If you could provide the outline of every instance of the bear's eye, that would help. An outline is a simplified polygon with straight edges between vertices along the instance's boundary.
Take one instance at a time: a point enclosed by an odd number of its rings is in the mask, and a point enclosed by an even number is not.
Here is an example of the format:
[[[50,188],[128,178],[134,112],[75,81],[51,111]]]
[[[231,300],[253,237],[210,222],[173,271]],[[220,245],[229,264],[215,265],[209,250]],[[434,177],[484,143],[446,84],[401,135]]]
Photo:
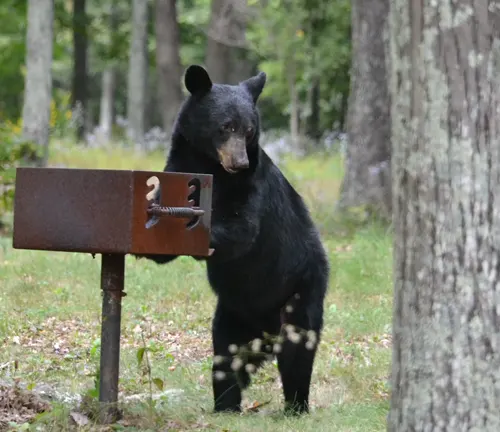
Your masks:
[[[224,132],[234,132],[234,128],[232,128],[231,123],[227,123],[223,125],[222,124],[221,130]]]
[[[252,127],[248,127],[250,128],[247,128],[246,132],[246,136],[248,139],[252,138],[254,133],[254,129]]]

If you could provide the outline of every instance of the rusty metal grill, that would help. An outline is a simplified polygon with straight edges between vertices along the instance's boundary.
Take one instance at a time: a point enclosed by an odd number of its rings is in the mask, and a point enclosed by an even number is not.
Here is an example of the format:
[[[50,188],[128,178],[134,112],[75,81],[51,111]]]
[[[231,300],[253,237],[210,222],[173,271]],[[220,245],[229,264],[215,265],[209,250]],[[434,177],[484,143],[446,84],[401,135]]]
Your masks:
[[[109,423],[117,420],[120,415],[117,405],[119,370],[121,308],[124,286],[125,254],[150,254],[208,256],[214,251],[209,249],[212,194],[212,176],[206,174],[172,173],[141,171],[44,168],[18,168],[16,175],[13,246],[18,249],[25,249],[102,254],[101,276],[102,302],[101,354],[100,365],[100,390],[99,399],[102,405],[101,423]]]

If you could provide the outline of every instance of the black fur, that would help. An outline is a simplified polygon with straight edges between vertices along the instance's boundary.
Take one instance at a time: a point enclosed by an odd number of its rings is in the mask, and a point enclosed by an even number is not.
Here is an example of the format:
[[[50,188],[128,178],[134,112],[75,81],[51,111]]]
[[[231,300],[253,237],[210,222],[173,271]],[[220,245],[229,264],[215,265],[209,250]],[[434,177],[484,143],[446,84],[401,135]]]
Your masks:
[[[316,229],[302,199],[259,145],[259,114],[255,105],[265,84],[266,75],[261,73],[236,86],[213,84],[205,70],[198,66],[191,66],[185,74],[185,85],[191,94],[182,106],[174,127],[171,148],[165,170],[171,172],[209,173],[214,175],[211,247],[215,249],[214,255],[206,259],[209,282],[218,298],[213,324],[213,349],[216,356],[230,357],[229,346],[245,344],[256,338],[263,338],[263,332],[278,334],[284,321],[300,328],[317,332],[318,343],[323,323],[323,303],[328,281],[329,269],[327,258]],[[308,411],[309,388],[316,348],[306,349],[303,342],[297,344],[286,339],[277,357],[284,390],[286,411],[299,413]],[[213,372],[224,371],[227,378],[213,381],[215,411],[240,411],[241,390],[250,384],[249,374],[242,367],[236,375],[230,368],[230,362],[214,363]],[[249,168],[231,174],[222,167],[217,152],[231,136],[245,139]],[[167,263],[177,256],[146,256],[158,263]],[[285,304],[291,304],[293,311],[288,313],[284,311]],[[254,362],[258,367],[261,359]]]

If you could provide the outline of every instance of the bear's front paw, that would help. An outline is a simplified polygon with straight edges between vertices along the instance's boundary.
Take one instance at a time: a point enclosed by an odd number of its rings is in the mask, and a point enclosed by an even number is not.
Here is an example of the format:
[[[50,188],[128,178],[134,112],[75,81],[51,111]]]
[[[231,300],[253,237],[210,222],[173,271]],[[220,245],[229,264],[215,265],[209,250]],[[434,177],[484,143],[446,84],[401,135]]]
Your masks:
[[[172,261],[178,257],[177,255],[166,255],[146,254],[131,254],[137,259],[145,259],[150,260],[156,263],[157,264],[164,264],[168,263]]]

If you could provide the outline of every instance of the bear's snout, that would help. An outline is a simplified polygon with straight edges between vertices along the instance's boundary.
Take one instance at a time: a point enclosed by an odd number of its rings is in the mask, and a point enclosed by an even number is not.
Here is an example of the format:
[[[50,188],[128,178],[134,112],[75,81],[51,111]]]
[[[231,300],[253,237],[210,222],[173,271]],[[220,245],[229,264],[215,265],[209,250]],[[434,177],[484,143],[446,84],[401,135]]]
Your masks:
[[[231,174],[234,174],[249,167],[249,161],[246,149],[246,143],[245,139],[237,138],[232,137],[227,141],[217,150],[221,164],[225,170]]]

